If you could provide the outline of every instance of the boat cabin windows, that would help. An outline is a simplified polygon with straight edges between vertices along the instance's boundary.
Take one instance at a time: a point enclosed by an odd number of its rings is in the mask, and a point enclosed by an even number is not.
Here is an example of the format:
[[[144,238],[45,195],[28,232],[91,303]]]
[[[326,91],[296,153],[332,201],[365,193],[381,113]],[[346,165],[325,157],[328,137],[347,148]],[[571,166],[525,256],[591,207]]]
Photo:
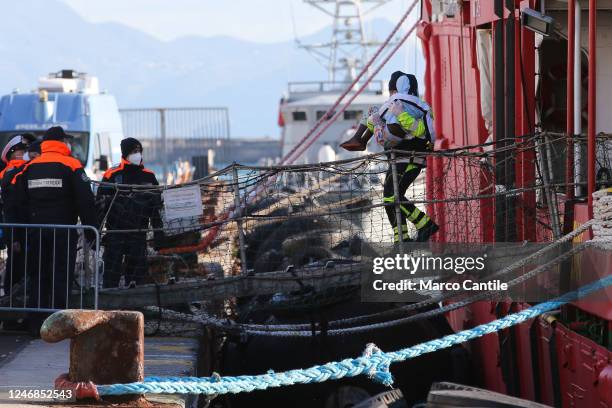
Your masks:
[[[307,116],[305,111],[296,111],[292,112],[292,117],[293,121],[305,121],[307,120]]]
[[[328,112],[323,110],[320,110],[316,111],[316,117],[317,121],[324,117],[327,113]],[[336,112],[334,111],[332,112],[330,112],[325,119],[325,120],[329,120],[330,119],[334,116]]]
[[[346,110],[348,111],[344,111],[344,115],[343,116],[344,120],[356,120],[354,121],[361,119],[363,112],[359,110]]]

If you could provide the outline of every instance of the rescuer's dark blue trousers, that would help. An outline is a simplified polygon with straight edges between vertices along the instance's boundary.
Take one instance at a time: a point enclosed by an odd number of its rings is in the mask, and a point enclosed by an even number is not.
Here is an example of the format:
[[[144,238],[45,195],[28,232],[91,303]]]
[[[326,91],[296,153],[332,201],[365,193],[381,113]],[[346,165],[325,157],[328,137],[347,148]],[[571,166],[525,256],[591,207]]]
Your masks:
[[[393,185],[392,164],[390,164],[386,174],[384,185],[384,198],[385,208],[389,222],[394,229],[396,240],[399,233],[400,228],[405,236],[407,236],[407,221],[412,222],[418,231],[424,227],[430,219],[427,215],[416,207],[413,203],[409,201],[405,194],[408,189],[420,174],[422,167],[416,164],[410,163],[395,163],[397,169],[399,193],[401,203],[400,207],[401,213],[401,226],[397,226],[397,221],[395,207],[393,204],[395,201],[395,194]]]

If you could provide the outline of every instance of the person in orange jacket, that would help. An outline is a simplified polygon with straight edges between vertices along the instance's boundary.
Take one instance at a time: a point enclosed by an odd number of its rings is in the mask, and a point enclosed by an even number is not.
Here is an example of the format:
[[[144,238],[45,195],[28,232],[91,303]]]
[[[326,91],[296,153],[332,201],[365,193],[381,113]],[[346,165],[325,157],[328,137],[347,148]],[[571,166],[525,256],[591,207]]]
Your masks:
[[[154,247],[158,245],[163,236],[162,229],[163,225],[160,217],[161,201],[160,192],[154,188],[147,190],[130,189],[131,185],[154,186],[159,185],[154,173],[143,165],[143,146],[136,138],[127,138],[121,141],[122,160],[120,164],[107,170],[98,189],[96,197],[100,214],[107,230],[131,230],[132,232],[107,233],[103,239],[105,269],[103,279],[103,288],[118,287],[123,272],[125,285],[131,287],[145,283],[147,272],[147,232],[152,225],[154,229]],[[118,187],[111,184],[125,185],[115,198],[115,193]]]

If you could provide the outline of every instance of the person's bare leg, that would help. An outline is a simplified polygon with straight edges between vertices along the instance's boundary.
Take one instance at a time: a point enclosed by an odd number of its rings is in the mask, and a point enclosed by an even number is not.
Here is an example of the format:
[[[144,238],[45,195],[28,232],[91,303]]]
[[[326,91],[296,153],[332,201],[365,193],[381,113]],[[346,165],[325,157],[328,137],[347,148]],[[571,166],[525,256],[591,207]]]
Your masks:
[[[339,145],[346,150],[351,151],[364,151],[366,148],[368,142],[373,135],[367,127],[366,125],[360,124],[354,135],[347,141]]]

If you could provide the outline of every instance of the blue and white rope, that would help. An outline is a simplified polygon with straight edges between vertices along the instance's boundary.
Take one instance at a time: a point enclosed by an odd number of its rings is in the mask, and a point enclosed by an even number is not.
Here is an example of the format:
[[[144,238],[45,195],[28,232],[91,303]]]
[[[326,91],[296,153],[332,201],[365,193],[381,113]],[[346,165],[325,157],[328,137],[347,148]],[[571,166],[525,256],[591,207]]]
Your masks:
[[[383,352],[373,345],[368,345],[363,356],[306,368],[277,373],[270,371],[265,374],[248,376],[226,377],[215,376],[209,377],[147,377],[143,382],[126,384],[98,385],[99,395],[152,394],[233,394],[300,384],[320,383],[325,381],[365,375],[376,381],[389,386],[394,382],[388,367],[393,363],[401,362],[475,339],[527,321],[549,311],[554,310],[567,303],[588,295],[612,284],[612,274],[595,282],[553,300],[532,307],[480,326],[393,352]]]

